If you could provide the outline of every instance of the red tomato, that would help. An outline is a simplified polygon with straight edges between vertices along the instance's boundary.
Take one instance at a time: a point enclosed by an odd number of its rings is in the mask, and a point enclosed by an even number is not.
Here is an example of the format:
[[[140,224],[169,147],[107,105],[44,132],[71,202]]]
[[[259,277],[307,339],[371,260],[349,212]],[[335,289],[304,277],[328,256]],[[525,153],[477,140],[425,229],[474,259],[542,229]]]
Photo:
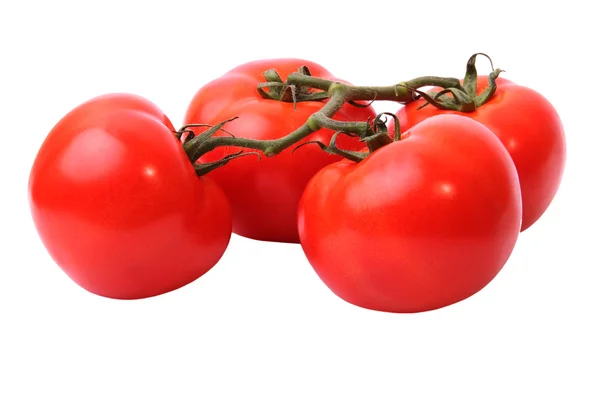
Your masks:
[[[220,259],[228,244],[231,233],[231,214],[225,195],[215,183],[205,178],[198,179],[193,167],[172,131],[172,124],[156,106],[143,98],[126,94],[112,94],[93,99],[79,106],[59,121],[46,138],[33,164],[29,182],[29,198],[33,219],[42,241],[51,256],[70,278],[86,290],[105,297],[124,299],[149,297],[176,289],[193,281],[205,273]]]
[[[274,157],[258,160],[254,157],[244,157],[214,171],[209,175],[224,189],[232,205],[233,217],[233,231],[242,236],[260,240],[283,242],[299,242],[296,221],[298,202],[308,181],[318,170],[331,163],[339,161],[340,157],[327,154],[315,146],[305,146],[292,153],[292,147]],[[225,128],[236,136],[266,140],[279,138],[298,128],[315,112],[323,106],[323,101],[298,102],[294,111],[294,104],[261,98],[257,90],[257,85],[266,80],[261,73],[274,67],[283,80],[304,65],[308,67],[313,76],[339,81],[321,66],[310,61],[295,59],[275,59],[251,62],[239,66],[201,88],[195,95],[189,106],[184,120],[184,124],[199,123],[215,124],[236,116],[240,118],[227,124]],[[347,104],[334,117],[340,120],[365,121],[376,114],[371,107],[360,108]],[[218,148],[200,159],[205,162],[217,160],[238,150],[231,148]],[[303,142],[316,139],[328,144],[334,132],[322,129],[314,133]],[[349,138],[339,138],[340,148],[355,149],[362,147],[357,141]]]
[[[298,219],[301,244],[309,261],[325,284],[337,295],[350,303],[369,309],[392,312],[421,312],[447,306],[469,297],[487,285],[498,274],[510,255],[519,233],[521,214],[520,190],[515,166],[499,140],[483,125],[465,117],[446,115],[428,119],[405,133],[402,139],[379,149],[358,164],[345,160],[324,168],[310,181],[301,200]]]
[[[559,188],[565,164],[566,152],[565,138],[562,124],[556,111],[548,100],[530,88],[517,85],[506,79],[498,78],[496,92],[491,100],[473,112],[468,113],[440,110],[430,105],[417,110],[426,100],[421,100],[411,103],[400,109],[397,113],[402,131],[406,131],[420,122],[432,116],[442,114],[462,114],[484,124],[498,136],[510,154],[516,166],[520,178],[523,206],[522,230],[526,229],[538,220],[548,207]],[[487,87],[488,76],[479,76],[477,82],[478,95]]]

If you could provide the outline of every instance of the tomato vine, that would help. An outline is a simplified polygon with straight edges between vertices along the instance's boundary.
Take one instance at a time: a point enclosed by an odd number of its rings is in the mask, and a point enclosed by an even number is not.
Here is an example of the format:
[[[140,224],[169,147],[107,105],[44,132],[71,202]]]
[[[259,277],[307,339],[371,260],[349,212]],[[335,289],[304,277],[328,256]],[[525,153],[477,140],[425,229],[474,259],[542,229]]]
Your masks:
[[[338,121],[333,118],[346,102],[359,107],[363,105],[357,102],[391,101],[406,104],[422,98],[429,104],[440,109],[470,112],[481,106],[491,99],[496,89],[496,80],[503,70],[494,68],[490,57],[482,53],[476,53],[469,58],[463,83],[459,79],[450,77],[425,76],[387,86],[357,86],[342,82],[311,76],[309,69],[305,66],[300,67],[299,71],[291,74],[283,81],[276,71],[271,69],[264,72],[265,82],[259,84],[257,90],[262,97],[277,101],[288,102],[317,101],[328,100],[321,109],[310,116],[305,123],[291,133],[276,139],[265,140],[237,137],[233,134],[226,136],[213,136],[229,122],[235,118],[221,122],[200,134],[185,141],[184,148],[199,175],[203,175],[221,166],[238,157],[253,154],[271,157],[296,144],[318,130],[323,128],[357,137],[364,142],[371,152],[392,141],[385,126],[384,116],[396,117],[389,113],[381,113],[375,119],[366,121]],[[487,88],[480,95],[476,95],[477,75],[475,63],[478,54],[489,58],[493,70],[489,75]],[[204,155],[218,147],[234,147],[259,151],[249,153],[241,150],[220,160],[205,164],[195,163]],[[318,143],[324,151],[358,161],[366,155],[342,150],[335,146],[336,134],[329,144]],[[189,124],[184,126],[177,132],[179,136],[193,127],[203,126],[203,124]],[[435,93],[427,93],[419,89],[432,86],[443,89]]]

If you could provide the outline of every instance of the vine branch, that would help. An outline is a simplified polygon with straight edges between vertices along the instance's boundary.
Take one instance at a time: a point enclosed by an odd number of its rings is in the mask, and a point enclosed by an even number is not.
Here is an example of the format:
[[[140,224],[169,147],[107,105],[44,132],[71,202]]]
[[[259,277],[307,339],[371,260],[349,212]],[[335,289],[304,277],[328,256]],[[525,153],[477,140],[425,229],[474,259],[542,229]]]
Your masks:
[[[310,116],[306,122],[294,131],[278,139],[270,140],[263,140],[226,136],[213,136],[218,130],[222,130],[223,124],[216,125],[217,129],[211,129],[210,134],[204,133],[186,142],[184,147],[192,162],[196,162],[201,156],[219,147],[236,147],[261,151],[265,156],[270,157],[278,154],[322,128],[353,133],[360,136],[368,132],[369,126],[368,121],[350,122],[334,120],[333,116],[341,109],[346,102],[355,101],[389,100],[406,103],[414,100],[413,88],[428,86],[454,87],[460,83],[456,78],[423,77],[389,86],[355,86],[348,84],[297,73],[291,73],[287,79],[285,84],[299,86],[309,86],[316,89],[327,91],[329,99],[321,109]]]
[[[271,140],[262,140],[229,136],[214,136],[228,120],[214,126],[195,137],[185,140],[183,146],[193,164],[205,154],[219,147],[234,147],[242,149],[256,150],[267,157],[272,157],[303,140],[313,133],[323,128],[338,132],[344,132],[358,137],[367,144],[370,149],[384,145],[393,140],[378,132],[382,129],[372,125],[381,125],[380,115],[374,121],[340,121],[333,119],[334,115],[347,103],[359,106],[361,101],[393,101],[401,103],[409,103],[421,97],[438,108],[459,110],[466,112],[472,111],[490,99],[495,90],[495,80],[502,70],[496,69],[489,76],[489,87],[479,96],[475,97],[477,73],[474,64],[478,54],[472,55],[467,65],[466,84],[463,88],[459,79],[430,76],[421,77],[388,86],[355,86],[345,83],[312,76],[306,67],[302,67],[298,72],[290,73],[284,83],[274,70],[266,71],[264,75],[267,82],[259,84],[257,90],[262,97],[274,101],[294,102],[294,108],[299,101],[326,101],[321,109],[310,116],[305,123],[292,132],[280,138]],[[232,159],[243,155],[244,150],[230,155],[206,168],[196,168],[199,175],[223,165]],[[436,95],[429,95],[419,89],[432,86],[443,89]],[[441,95],[448,93],[454,96],[453,100],[442,99]]]

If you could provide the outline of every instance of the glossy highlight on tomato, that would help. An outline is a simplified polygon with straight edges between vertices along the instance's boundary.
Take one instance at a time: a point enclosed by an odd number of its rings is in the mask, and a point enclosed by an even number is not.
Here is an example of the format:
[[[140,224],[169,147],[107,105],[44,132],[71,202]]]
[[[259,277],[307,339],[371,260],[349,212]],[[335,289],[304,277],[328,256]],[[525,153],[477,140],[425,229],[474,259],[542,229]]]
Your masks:
[[[408,130],[400,140],[380,148],[359,163],[346,160],[326,166],[311,179],[301,200],[298,217],[301,244],[308,260],[324,283],[339,297],[360,307],[382,311],[402,313],[422,312],[444,307],[468,298],[486,286],[501,270],[514,248],[521,225],[521,196],[517,172],[509,154],[495,135],[482,124],[463,116],[443,115],[430,118]]]
[[[460,114],[482,123],[498,136],[510,154],[516,166],[519,175],[522,194],[523,208],[522,230],[529,228],[542,216],[551,203],[559,188],[566,161],[566,141],[562,123],[558,114],[550,102],[537,92],[527,87],[516,84],[506,79],[498,78],[496,82],[497,88],[492,98],[474,111],[465,113],[438,109],[430,105],[419,109],[426,101],[422,100],[409,103],[397,112],[402,132],[431,117],[442,114]],[[477,81],[477,91],[479,95],[488,85],[488,76],[478,76]]]
[[[292,147],[271,158],[263,157],[260,161],[253,157],[244,157],[214,171],[210,175],[223,189],[231,203],[233,215],[233,231],[240,235],[259,240],[297,243],[299,239],[296,220],[298,204],[305,187],[312,176],[323,167],[340,160],[339,156],[325,153],[316,146],[304,146],[294,151]],[[266,81],[262,73],[274,68],[283,80],[302,66],[307,66],[313,76],[340,81],[319,64],[302,59],[267,59],[243,64],[205,85],[195,95],[190,103],[183,124],[202,123],[214,125],[234,117],[239,118],[227,124],[225,128],[237,137],[267,140],[280,138],[300,127],[313,114],[323,107],[325,101],[303,101],[296,104],[262,98],[257,90],[258,84]],[[339,120],[364,121],[375,116],[373,107],[360,108],[346,103],[334,118]],[[201,162],[215,161],[240,150],[236,148],[217,148],[201,158]],[[296,145],[312,141],[329,142],[334,132],[321,128]],[[339,146],[349,149],[359,149],[363,145],[355,139],[344,137],[339,140]]]
[[[42,241],[52,258],[72,280],[85,289],[100,296],[121,299],[138,299],[162,294],[181,287],[199,278],[216,264],[226,249],[231,235],[231,214],[229,205],[222,190],[208,178],[198,178],[192,165],[175,136],[171,122],[154,104],[143,98],[129,94],[117,93],[97,97],[78,106],[55,125],[43,143],[32,166],[29,183],[29,201],[33,220]]]

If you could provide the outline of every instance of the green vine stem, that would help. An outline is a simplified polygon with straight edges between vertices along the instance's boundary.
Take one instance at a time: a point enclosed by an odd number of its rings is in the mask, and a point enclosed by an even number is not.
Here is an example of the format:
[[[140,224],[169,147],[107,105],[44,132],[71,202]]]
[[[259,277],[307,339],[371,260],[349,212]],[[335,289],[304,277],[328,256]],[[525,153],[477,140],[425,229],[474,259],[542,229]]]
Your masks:
[[[280,138],[272,140],[260,140],[230,136],[214,136],[229,120],[216,125],[195,137],[184,141],[184,149],[193,163],[205,154],[221,146],[255,150],[254,154],[263,154],[268,157],[272,157],[293,146],[313,133],[323,128],[356,136],[365,142],[371,152],[393,140],[381,129],[381,114],[373,121],[339,121],[332,118],[347,102],[360,107],[359,101],[393,101],[401,103],[409,103],[421,97],[434,106],[439,108],[459,110],[465,112],[473,111],[491,98],[495,90],[495,81],[502,70],[496,69],[489,75],[489,86],[480,96],[476,96],[476,77],[475,60],[478,55],[489,56],[478,52],[469,59],[463,87],[459,79],[430,76],[425,76],[387,86],[355,86],[345,83],[312,76],[306,67],[301,67],[299,71],[290,74],[284,83],[274,70],[265,71],[266,83],[259,84],[257,89],[262,98],[287,102],[328,100],[321,109],[310,116],[305,123],[292,132]],[[230,160],[248,154],[241,151],[204,167],[196,167],[197,174],[201,175],[225,164]],[[430,86],[442,88],[441,92],[430,94],[424,92],[419,89]],[[322,149],[339,154],[340,150],[331,145],[320,144]],[[193,124],[182,127],[178,134],[189,132],[189,128],[202,124]],[[348,157],[357,158],[356,153]]]
[[[371,128],[368,121],[347,122],[334,120],[333,116],[339,111],[346,102],[357,101],[391,100],[403,103],[414,101],[414,89],[425,86],[439,86],[445,88],[459,87],[460,83],[456,78],[423,77],[390,86],[357,86],[296,73],[291,73],[286,80],[287,85],[307,86],[327,92],[329,99],[321,109],[309,117],[307,121],[296,130],[278,139],[270,140],[264,140],[227,136],[212,136],[222,128],[226,121],[205,132],[186,142],[184,148],[193,163],[203,155],[221,146],[228,146],[258,150],[268,157],[273,156],[292,146],[322,128],[355,134],[359,136],[363,135]],[[190,126],[184,126],[181,131],[187,130]]]

